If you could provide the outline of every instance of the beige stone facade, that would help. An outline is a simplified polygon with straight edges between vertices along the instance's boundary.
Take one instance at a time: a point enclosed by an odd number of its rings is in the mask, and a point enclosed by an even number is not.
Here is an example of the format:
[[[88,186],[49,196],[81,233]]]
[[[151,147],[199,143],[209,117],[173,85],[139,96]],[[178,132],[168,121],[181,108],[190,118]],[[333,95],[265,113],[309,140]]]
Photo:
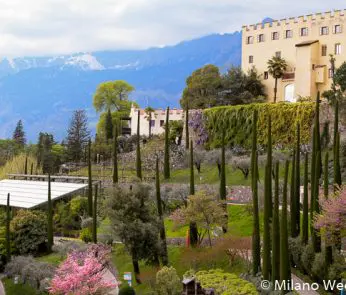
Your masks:
[[[340,66],[346,59],[346,10],[338,10],[331,12],[319,13],[315,14],[273,21],[272,23],[259,24],[243,26],[242,31],[242,70],[247,71],[254,66],[262,76],[263,82],[265,86],[269,101],[273,101],[274,91],[274,79],[268,74],[267,63],[269,59],[276,55],[281,57],[286,60],[288,67],[284,77],[278,81],[278,86],[277,101],[295,101],[300,97],[315,97],[318,91],[322,92],[329,89],[332,81],[332,77],[330,63],[330,54],[334,55],[336,59],[336,67]]]

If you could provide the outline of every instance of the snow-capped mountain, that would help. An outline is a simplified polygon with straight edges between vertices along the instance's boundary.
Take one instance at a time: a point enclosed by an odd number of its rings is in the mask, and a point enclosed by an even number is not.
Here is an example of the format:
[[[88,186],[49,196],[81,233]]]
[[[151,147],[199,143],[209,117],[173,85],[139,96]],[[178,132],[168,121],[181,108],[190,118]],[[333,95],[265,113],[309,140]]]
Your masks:
[[[58,139],[62,139],[66,133],[67,124],[73,110],[81,108],[89,110],[90,126],[94,128],[98,118],[92,107],[92,96],[98,84],[104,81],[121,79],[130,82],[136,89],[132,98],[142,106],[163,107],[169,106],[178,107],[181,93],[184,87],[186,78],[197,68],[210,63],[219,66],[222,71],[226,70],[230,65],[239,65],[241,54],[241,33],[237,32],[232,34],[212,35],[189,41],[185,41],[173,46],[143,50],[104,51],[96,52],[82,52],[69,55],[34,57],[4,58],[0,61],[0,127],[0,137],[6,137],[11,136],[16,121],[23,119],[25,128],[29,139],[36,142],[38,132],[42,131],[54,133]]]

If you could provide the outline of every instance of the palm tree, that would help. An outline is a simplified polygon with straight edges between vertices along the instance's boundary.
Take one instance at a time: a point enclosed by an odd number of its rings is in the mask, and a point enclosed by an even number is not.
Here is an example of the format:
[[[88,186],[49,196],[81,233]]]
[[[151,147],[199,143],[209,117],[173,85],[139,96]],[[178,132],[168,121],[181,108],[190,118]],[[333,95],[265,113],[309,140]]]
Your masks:
[[[149,138],[151,138],[151,130],[152,126],[151,125],[152,115],[154,114],[155,117],[155,110],[151,107],[146,107],[144,111],[145,111],[146,115],[145,118],[148,120],[149,124]]]
[[[275,79],[274,96],[274,103],[276,103],[277,93],[277,87],[278,79],[282,78],[285,71],[287,67],[287,64],[285,60],[280,57],[274,56],[268,62],[268,71],[271,76]]]

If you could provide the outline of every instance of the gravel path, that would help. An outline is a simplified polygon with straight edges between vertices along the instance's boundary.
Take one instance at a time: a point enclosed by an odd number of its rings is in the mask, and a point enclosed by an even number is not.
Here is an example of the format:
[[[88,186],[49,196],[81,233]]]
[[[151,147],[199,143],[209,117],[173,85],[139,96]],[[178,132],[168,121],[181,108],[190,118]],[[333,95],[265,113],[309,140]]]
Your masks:
[[[311,290],[310,291],[306,290],[302,291],[295,291],[299,294],[304,295],[319,295],[319,293],[315,291]],[[300,284],[298,285],[303,286],[304,282],[304,281],[297,277],[296,275],[292,274],[292,278],[293,284]]]
[[[2,281],[0,281],[0,295],[5,295],[5,291]]]

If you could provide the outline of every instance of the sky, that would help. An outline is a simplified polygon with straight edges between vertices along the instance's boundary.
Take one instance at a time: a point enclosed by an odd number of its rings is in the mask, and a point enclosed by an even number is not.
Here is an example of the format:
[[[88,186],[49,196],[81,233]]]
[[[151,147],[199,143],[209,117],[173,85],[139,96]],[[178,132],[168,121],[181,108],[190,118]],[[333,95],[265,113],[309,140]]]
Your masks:
[[[0,0],[0,56],[12,57],[67,54],[75,52],[87,52],[99,50],[140,49],[159,46],[172,45],[184,40],[188,40],[213,33],[229,33],[241,29],[242,24],[251,24],[259,22],[266,17],[278,19],[312,13],[346,8],[344,0],[326,1],[322,0],[230,0],[84,0]]]

